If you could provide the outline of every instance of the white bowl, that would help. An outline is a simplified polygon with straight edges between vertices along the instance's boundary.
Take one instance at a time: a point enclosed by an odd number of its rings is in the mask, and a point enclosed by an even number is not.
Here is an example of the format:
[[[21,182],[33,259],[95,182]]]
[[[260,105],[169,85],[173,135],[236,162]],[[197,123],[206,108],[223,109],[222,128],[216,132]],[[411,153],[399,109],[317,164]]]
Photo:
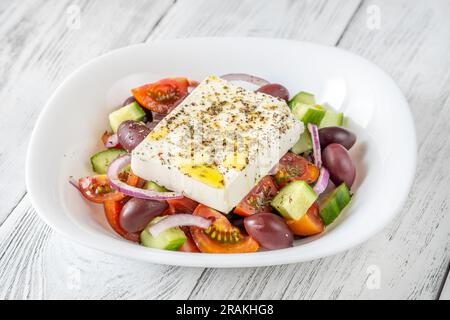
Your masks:
[[[384,227],[400,209],[407,196],[414,175],[416,159],[416,141],[414,125],[407,103],[395,83],[378,67],[358,56],[336,48],[295,41],[251,38],[195,38],[189,39],[157,42],[132,46],[114,51],[89,62],[74,73],[58,88],[41,113],[33,132],[28,152],[26,182],[31,201],[43,220],[60,233],[87,246],[125,257],[163,264],[205,267],[243,267],[285,264],[321,258],[350,248],[366,240]],[[354,195],[351,203],[341,215],[322,235],[297,241],[293,248],[247,254],[195,254],[149,249],[124,240],[114,233],[105,220],[101,206],[87,203],[68,182],[68,176],[80,177],[91,174],[89,157],[102,148],[98,138],[108,127],[108,114],[130,95],[130,88],[169,76],[184,76],[199,80],[210,74],[220,75],[234,72],[253,74],[285,85],[293,94],[301,90],[315,93],[319,102],[326,103],[344,112],[349,126],[358,135],[358,143],[350,150],[357,167],[357,179],[352,189]]]

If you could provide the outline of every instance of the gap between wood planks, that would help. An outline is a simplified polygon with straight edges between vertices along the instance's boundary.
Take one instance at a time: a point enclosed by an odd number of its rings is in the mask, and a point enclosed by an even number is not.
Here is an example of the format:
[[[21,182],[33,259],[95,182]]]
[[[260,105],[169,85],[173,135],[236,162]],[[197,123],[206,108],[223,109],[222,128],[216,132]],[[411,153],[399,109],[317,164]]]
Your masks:
[[[172,4],[160,17],[156,22],[149,32],[145,37],[144,43],[148,41],[148,40],[152,35],[156,29],[168,14],[171,10],[176,4],[178,0],[173,0]]]
[[[336,42],[334,46],[338,47],[340,43],[347,31],[349,27],[355,18],[357,14],[363,6],[365,0],[361,0],[359,4],[356,8],[353,13],[349,19],[347,24],[343,30],[340,36]]]
[[[443,280],[437,292],[436,298],[434,299],[439,300],[442,298],[445,299],[450,299],[449,293],[447,292],[443,293],[444,287],[447,285],[445,284],[450,285],[450,262],[448,262],[447,268],[443,278]],[[445,297],[443,296],[446,295]]]
[[[176,4],[177,0],[173,0],[171,5],[162,13],[160,17],[152,27],[147,35],[142,38],[144,39],[140,42],[144,44],[153,33],[160,23],[169,12],[175,4]],[[8,212],[5,217],[1,222],[0,220],[0,229],[2,226],[10,216],[12,213],[24,199],[28,192],[25,185],[25,190],[21,196],[18,200],[11,208]],[[80,10],[82,10],[89,4],[87,3],[83,3],[81,7],[82,9]],[[63,14],[59,15],[62,16]]]

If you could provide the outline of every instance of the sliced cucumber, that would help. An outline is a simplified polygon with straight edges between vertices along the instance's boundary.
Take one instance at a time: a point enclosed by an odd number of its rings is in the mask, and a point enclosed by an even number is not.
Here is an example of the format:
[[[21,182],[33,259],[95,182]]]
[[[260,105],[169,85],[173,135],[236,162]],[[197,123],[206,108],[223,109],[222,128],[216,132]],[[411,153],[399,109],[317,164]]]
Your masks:
[[[288,219],[297,220],[301,218],[307,211],[316,200],[318,196],[313,190],[306,182],[298,180],[290,183],[280,190],[278,194],[274,198],[270,204],[284,217]]]
[[[113,131],[116,132],[120,124],[125,121],[130,120],[138,121],[142,121],[146,115],[144,110],[142,108],[136,101],[132,103],[127,105],[111,113],[109,116],[110,125]]]
[[[348,188],[345,183],[343,183],[337,187],[327,198],[327,199],[322,202],[320,206],[320,215],[325,225],[329,225],[338,217],[341,212],[348,204],[351,200],[351,195]]]
[[[165,192],[169,191],[169,190],[162,186],[161,186],[155,182],[151,181],[147,181],[144,186],[144,189],[149,190],[153,190],[159,192]]]
[[[125,150],[112,148],[113,149],[108,149],[97,153],[92,156],[90,160],[92,165],[93,171],[99,174],[106,174],[108,168],[111,162],[121,155],[128,153]]]
[[[313,94],[306,92],[302,92],[304,91],[297,93],[288,103],[288,105],[292,108],[298,103],[300,103],[314,106],[315,104],[315,97]]]
[[[322,107],[318,106],[313,106],[301,103],[296,103],[298,104],[295,104],[292,110],[293,115],[299,120],[303,122],[305,123],[303,124],[312,123],[318,125],[319,125],[323,118],[324,118],[326,111]]]
[[[166,250],[176,250],[183,245],[187,238],[184,232],[180,228],[176,227],[168,229],[162,232],[156,237],[152,236],[148,230],[148,226],[140,233],[140,240],[142,245],[147,247]],[[166,217],[156,217],[150,222],[149,226],[152,225],[165,218]]]
[[[325,115],[323,118],[320,123],[319,128],[329,127],[336,126],[342,126],[343,124],[344,115],[331,109],[327,109]]]
[[[311,136],[308,130],[305,130],[301,135],[299,140],[297,142],[292,148],[291,151],[294,153],[299,154],[312,150],[312,143]]]

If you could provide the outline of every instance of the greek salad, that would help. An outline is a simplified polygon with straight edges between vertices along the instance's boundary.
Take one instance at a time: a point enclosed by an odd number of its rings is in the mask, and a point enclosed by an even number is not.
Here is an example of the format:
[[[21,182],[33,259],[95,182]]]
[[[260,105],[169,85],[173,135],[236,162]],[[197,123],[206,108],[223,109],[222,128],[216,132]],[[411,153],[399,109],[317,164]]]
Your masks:
[[[352,195],[350,191],[356,176],[355,165],[348,151],[356,143],[356,135],[344,127],[344,115],[328,106],[319,104],[313,94],[302,91],[291,97],[286,87],[255,76],[244,74],[228,74],[220,77],[210,76],[200,82],[181,77],[164,79],[131,89],[132,95],[118,108],[108,115],[110,127],[101,137],[104,148],[90,157],[93,175],[69,180],[85,199],[103,206],[106,219],[113,230],[123,238],[150,248],[188,252],[217,253],[246,253],[287,248],[293,246],[294,239],[320,234],[335,220],[350,202]]]

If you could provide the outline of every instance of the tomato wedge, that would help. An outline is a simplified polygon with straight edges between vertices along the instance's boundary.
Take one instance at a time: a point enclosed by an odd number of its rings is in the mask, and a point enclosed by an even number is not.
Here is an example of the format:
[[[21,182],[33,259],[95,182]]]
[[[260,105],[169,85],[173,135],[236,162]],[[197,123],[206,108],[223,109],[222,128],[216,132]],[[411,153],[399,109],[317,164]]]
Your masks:
[[[197,246],[193,240],[189,230],[185,231],[185,232],[187,239],[184,243],[177,251],[184,252],[199,253],[200,251]]]
[[[154,83],[146,84],[131,90],[133,95],[140,105],[154,112],[162,114],[166,114],[183,99],[187,96],[190,83],[188,79],[180,77],[178,78],[168,78],[160,80]]]
[[[275,180],[279,186],[281,188],[291,181],[297,180],[301,180],[306,182],[310,184],[314,183],[318,178],[319,174],[319,169],[315,165],[304,158],[298,155],[291,152],[287,152],[279,161],[278,170],[274,176]]]
[[[172,213],[193,213],[195,209],[198,205],[198,202],[186,197],[181,198],[183,199],[175,199],[167,200],[167,204],[168,203],[171,210],[169,211]]]
[[[237,206],[234,210],[234,213],[243,216],[249,216],[257,213],[270,212],[272,211],[272,207],[270,206],[270,202],[277,193],[278,189],[272,177],[270,176],[266,176],[260,180],[260,181],[247,195]]]
[[[226,217],[217,211],[199,203],[193,214],[207,218],[212,219],[213,221],[212,225],[206,230],[196,227],[190,227],[190,231],[194,241],[201,252],[206,253],[241,253],[256,252],[259,248],[259,244],[250,236],[243,235],[239,229],[231,224]]]
[[[106,131],[102,134],[101,140],[104,146],[106,146],[106,144],[111,136],[113,135],[113,133]],[[107,147],[110,148],[122,148],[120,144],[117,141],[117,144],[113,146]]]
[[[115,232],[116,232],[121,236],[126,239],[135,242],[139,242],[139,233],[130,233],[124,230],[120,225],[119,220],[119,216],[122,209],[126,201],[122,200],[120,201],[104,201],[104,207],[105,215],[108,222]]]
[[[324,224],[319,215],[319,207],[317,203],[314,203],[308,210],[306,214],[305,214],[298,220],[287,220],[286,222],[289,228],[295,235],[302,236],[309,236],[314,235],[320,233],[324,230]]]

